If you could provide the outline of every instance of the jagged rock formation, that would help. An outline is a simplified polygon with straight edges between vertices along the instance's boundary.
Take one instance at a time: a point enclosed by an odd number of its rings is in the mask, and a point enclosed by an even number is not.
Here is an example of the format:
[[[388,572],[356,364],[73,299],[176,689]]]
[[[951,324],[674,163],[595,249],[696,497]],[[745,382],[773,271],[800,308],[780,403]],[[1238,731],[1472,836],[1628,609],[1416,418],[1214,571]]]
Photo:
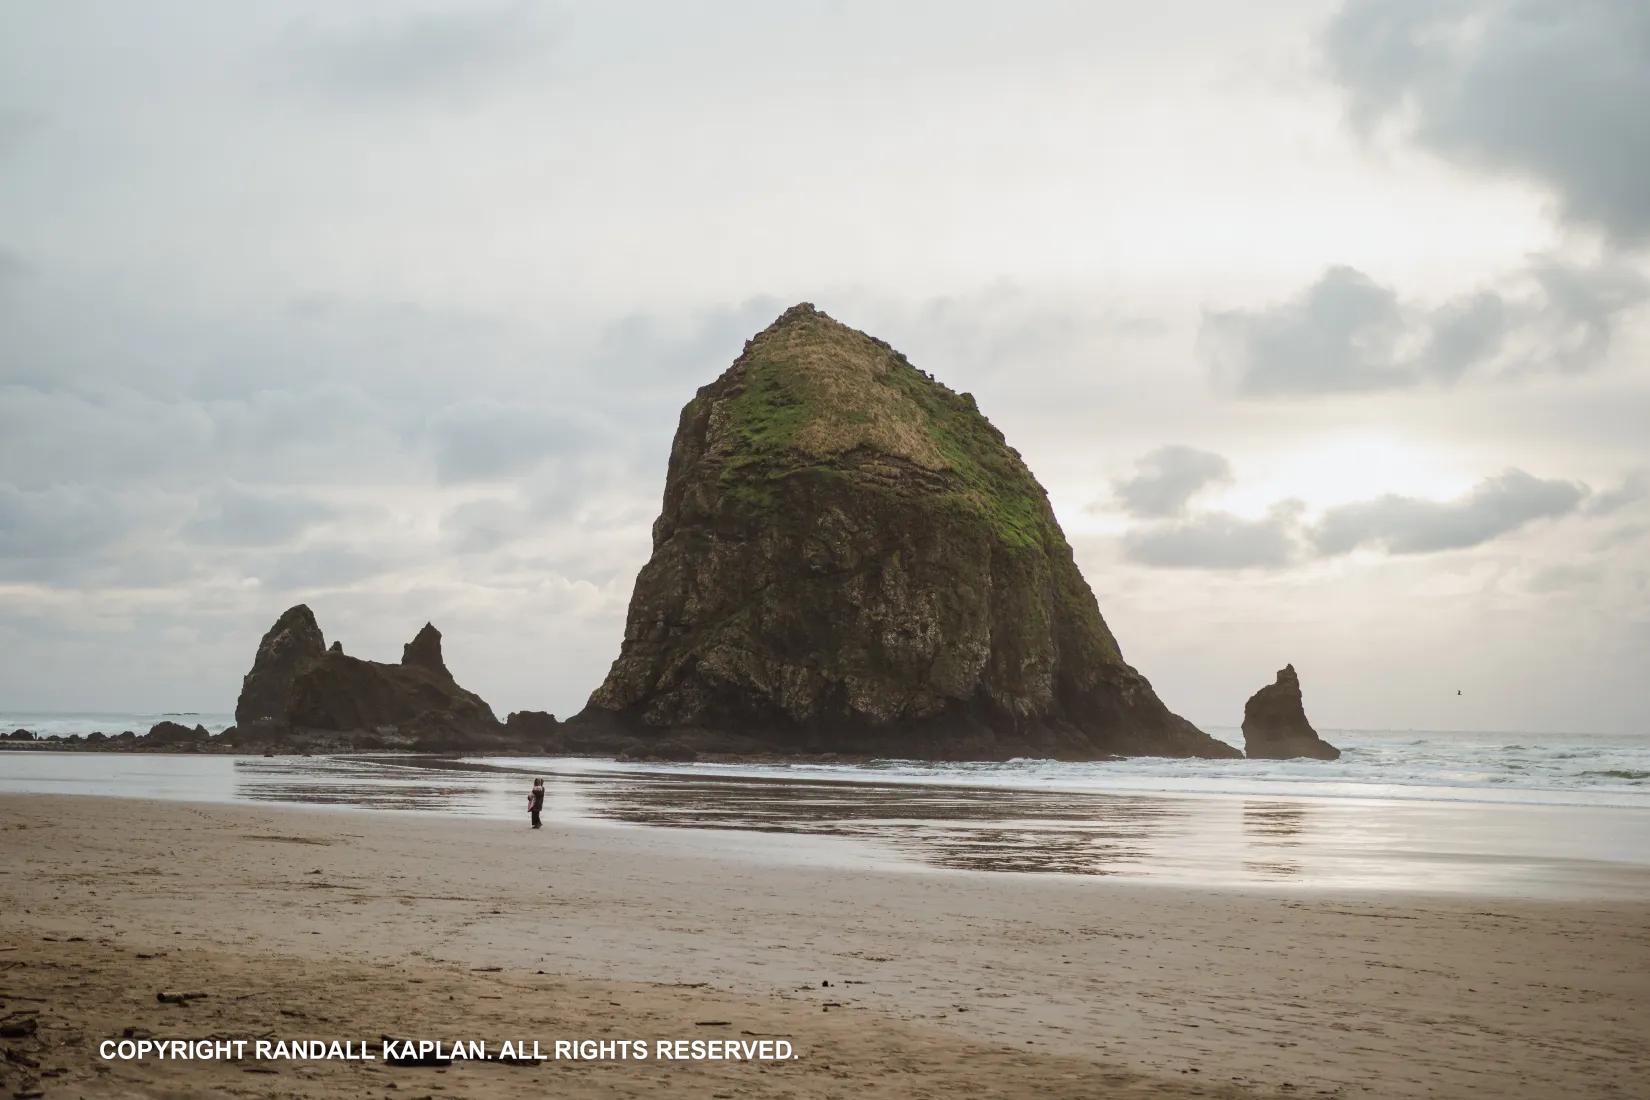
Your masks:
[[[1283,759],[1303,757],[1327,760],[1339,759],[1340,750],[1321,739],[1309,723],[1304,713],[1302,692],[1296,670],[1289,664],[1279,671],[1275,682],[1260,689],[1246,703],[1242,726],[1246,757],[1260,759]]]
[[[502,738],[502,728],[487,703],[458,685],[443,662],[440,632],[428,623],[405,648],[401,664],[387,664],[346,656],[336,642],[330,651],[309,607],[300,604],[286,611],[264,636],[236,707],[237,739],[301,731],[338,731],[373,735],[381,745],[406,745],[435,750],[485,747]]]
[[[262,638],[251,670],[244,677],[235,712],[237,725],[261,721],[284,721],[292,691],[293,682],[300,669],[321,658],[326,652],[324,638],[310,608],[300,603],[284,612]]]
[[[431,623],[427,623],[412,640],[404,646],[401,664],[405,667],[418,667],[451,678],[445,666],[441,648],[441,634]]]
[[[1031,755],[1078,759],[1124,754],[1227,757],[1240,755],[1167,710],[1142,675],[1125,663],[1038,482],[968,395],[953,393],[885,344],[804,304],[792,308],[750,342],[733,366],[685,406],[672,448],[662,511],[653,529],[653,553],[635,585],[622,649],[606,680],[568,729],[608,728],[680,751],[842,752],[958,759]]]

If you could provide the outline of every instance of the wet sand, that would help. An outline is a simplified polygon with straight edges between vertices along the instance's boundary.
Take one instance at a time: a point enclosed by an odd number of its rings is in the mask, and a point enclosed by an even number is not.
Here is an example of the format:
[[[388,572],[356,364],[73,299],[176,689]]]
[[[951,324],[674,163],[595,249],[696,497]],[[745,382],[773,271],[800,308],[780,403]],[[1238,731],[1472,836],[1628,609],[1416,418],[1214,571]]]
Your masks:
[[[562,828],[598,824],[722,831],[720,846],[746,844],[756,856],[774,846],[763,834],[789,834],[798,839],[781,849],[855,869],[874,864],[917,864],[929,868],[1094,876],[1213,888],[1380,890],[1498,897],[1601,898],[1650,902],[1650,806],[1463,801],[1447,799],[1174,794],[900,781],[869,769],[780,777],[733,774],[717,767],[689,768],[583,759],[463,760],[410,756],[271,758],[189,755],[26,752],[0,755],[0,793],[70,794],[442,814],[520,823],[522,792],[536,775],[549,779],[546,819]]]
[[[37,1079],[47,1095],[544,1095],[763,1095],[1380,1096],[1640,1096],[1650,1072],[1641,1030],[1650,1013],[1650,905],[1631,901],[1518,901],[1371,893],[1216,891],[1113,879],[964,871],[905,864],[855,864],[835,839],[569,823],[537,833],[498,822],[429,816],[9,794],[0,798],[0,905],[9,916],[0,944],[0,1012],[39,1010],[38,1036],[0,1042],[39,1066],[0,1062],[10,1090]],[[158,1034],[374,1038],[382,1033],[473,1038],[687,1038],[751,1032],[791,1039],[800,1056],[788,1063],[718,1065],[548,1062],[535,1067],[461,1063],[443,1071],[345,1063],[99,1063],[94,1047],[130,1026]],[[155,991],[192,986],[213,994],[183,1009],[155,1004]]]

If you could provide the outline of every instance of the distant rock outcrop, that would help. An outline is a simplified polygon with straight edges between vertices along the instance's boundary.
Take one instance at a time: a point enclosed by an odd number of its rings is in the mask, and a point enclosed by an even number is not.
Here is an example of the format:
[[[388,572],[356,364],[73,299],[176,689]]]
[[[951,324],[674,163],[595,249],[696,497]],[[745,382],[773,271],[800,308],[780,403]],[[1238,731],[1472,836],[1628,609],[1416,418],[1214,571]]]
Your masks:
[[[503,728],[480,696],[459,687],[444,663],[439,630],[427,623],[405,647],[401,664],[380,663],[347,656],[336,643],[330,651],[309,607],[300,604],[286,611],[264,636],[236,707],[237,742],[320,730],[363,735],[379,746],[425,748],[433,751],[491,747],[502,740]]]
[[[510,713],[505,721],[506,728],[525,737],[548,738],[558,734],[562,725],[554,714],[542,711],[520,711]]]
[[[202,745],[208,742],[211,736],[204,726],[199,724],[192,728],[169,720],[164,720],[153,725],[147,733],[147,743],[151,745]]]
[[[1241,755],[1168,710],[1141,673],[1126,663],[1039,483],[968,393],[953,392],[884,343],[803,303],[786,311],[683,408],[670,457],[662,511],[653,528],[653,553],[634,587],[621,651],[605,681],[563,736],[605,729],[633,739],[632,753],[754,752],[841,753],[952,759],[1036,756],[1089,760],[1119,754],[1224,757]]]
[[[1309,723],[1304,713],[1302,693],[1296,672],[1291,663],[1278,672],[1276,681],[1256,692],[1246,703],[1242,726],[1246,757],[1257,759],[1313,758],[1324,760],[1339,759],[1340,750],[1321,739]]]

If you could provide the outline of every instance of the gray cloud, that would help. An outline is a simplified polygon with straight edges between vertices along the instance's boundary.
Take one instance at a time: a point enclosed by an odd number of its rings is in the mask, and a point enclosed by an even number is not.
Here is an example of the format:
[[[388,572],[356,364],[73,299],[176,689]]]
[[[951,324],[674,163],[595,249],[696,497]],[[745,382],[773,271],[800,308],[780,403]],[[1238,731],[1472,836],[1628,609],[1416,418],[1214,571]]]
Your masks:
[[[87,553],[101,549],[118,539],[129,529],[135,509],[124,507],[115,495],[100,488],[70,485],[26,491],[11,485],[0,485],[0,555],[9,558],[46,558]]]
[[[454,552],[469,554],[488,552],[500,549],[528,535],[540,526],[531,512],[516,501],[490,498],[465,502],[445,512],[440,521],[440,528],[444,540]]]
[[[1522,308],[1523,324],[1530,334],[1529,346],[1521,351],[1522,369],[1536,371],[1551,367],[1570,372],[1584,371],[1598,362],[1610,348],[1616,327],[1623,315],[1650,298],[1650,283],[1641,272],[1620,262],[1605,262],[1589,267],[1567,264],[1546,257],[1532,264],[1530,277],[1539,289],[1539,300]]]
[[[1571,481],[1541,479],[1515,468],[1484,480],[1457,500],[1435,501],[1393,494],[1332,507],[1309,524],[1300,501],[1279,501],[1262,519],[1250,520],[1224,512],[1201,512],[1177,520],[1138,527],[1124,534],[1122,545],[1127,560],[1154,567],[1223,570],[1277,569],[1316,557],[1334,557],[1365,546],[1393,555],[1417,555],[1478,546],[1538,521],[1582,511],[1605,515],[1642,498],[1648,486],[1636,473],[1610,492],[1590,498],[1588,487]]]
[[[1466,166],[1533,179],[1555,191],[1566,218],[1598,227],[1624,243],[1650,239],[1650,188],[1644,185],[1650,161],[1650,128],[1644,124],[1643,105],[1650,101],[1650,4],[1629,0],[1349,0],[1328,27],[1325,47],[1331,71],[1348,92],[1352,119],[1363,130],[1393,119],[1423,147]]]
[[[65,483],[178,488],[201,492],[228,478],[243,486],[335,483],[342,467],[361,479],[378,479],[410,464],[406,454],[419,429],[393,400],[373,397],[348,386],[293,383],[291,388],[268,388],[242,396],[221,398],[162,385],[149,392],[122,385],[88,385],[65,366],[56,378],[29,385],[0,386],[0,468],[9,481],[26,488]]]
[[[379,545],[369,552],[357,546],[338,541],[328,541],[294,550],[276,553],[246,564],[247,573],[258,580],[263,590],[296,591],[323,589],[345,585],[388,572],[404,561],[405,556],[396,554]]]
[[[1614,550],[1637,543],[1650,537],[1650,524],[1640,523],[1627,523],[1619,526],[1607,532],[1595,542],[1595,549],[1603,551]]]
[[[738,355],[745,341],[767,326],[794,301],[762,293],[731,304],[717,304],[694,312],[687,318],[670,318],[633,311],[605,325],[588,357],[592,376],[605,379],[620,371],[628,378],[634,396],[637,388],[657,389],[663,387],[679,407],[693,392],[683,386],[684,379],[698,379],[697,385],[710,381]]]
[[[1411,377],[1391,361],[1405,325],[1396,294],[1355,269],[1341,266],[1328,269],[1320,279],[1292,301],[1264,310],[1211,312],[1205,315],[1199,337],[1200,348],[1218,377],[1240,393],[1252,396],[1373,390],[1405,385]]]
[[[1623,263],[1607,261],[1584,267],[1543,256],[1509,279],[1502,289],[1475,291],[1431,308],[1401,301],[1397,293],[1351,267],[1334,266],[1292,300],[1261,309],[1205,312],[1199,335],[1199,351],[1221,385],[1240,395],[1259,398],[1385,390],[1432,382],[1450,384],[1468,375],[1507,376],[1548,371],[1574,373],[1593,368],[1606,357],[1623,316],[1650,298],[1650,280]]]
[[[1231,481],[1231,467],[1222,455],[1182,445],[1169,445],[1150,452],[1137,461],[1135,475],[1114,481],[1113,493],[1125,512],[1138,517],[1164,517],[1180,515],[1191,498],[1207,486]]]
[[[225,486],[212,491],[198,502],[193,516],[181,529],[184,536],[199,543],[242,546],[267,546],[288,542],[313,526],[337,515],[337,509],[313,498],[289,492],[256,492],[233,486]]]
[[[1529,591],[1537,593],[1547,593],[1569,591],[1594,585],[1600,582],[1604,574],[1603,568],[1597,563],[1580,564],[1570,563],[1559,563],[1538,569],[1529,577],[1526,586]]]
[[[1634,504],[1650,496],[1650,476],[1641,470],[1629,473],[1616,487],[1594,495],[1588,502],[1586,510],[1591,515],[1608,515]]]
[[[1136,563],[1160,568],[1229,570],[1278,569],[1291,565],[1298,553],[1299,504],[1286,501],[1274,507],[1264,519],[1248,520],[1223,512],[1206,513],[1181,521],[1129,531],[1122,540],[1125,557]]]
[[[32,489],[0,482],[0,579],[71,584],[97,583],[120,578],[128,567],[132,575],[155,576],[154,563],[141,559],[145,544],[160,540],[187,507],[187,500],[139,488],[123,492],[97,485],[53,484]],[[170,577],[179,575],[178,555],[172,554],[173,563],[160,570]]]
[[[430,430],[437,475],[444,482],[486,481],[521,474],[551,456],[582,453],[603,437],[603,433],[578,419],[544,408],[480,398],[446,407],[431,418]]]
[[[1438,308],[1428,319],[1428,331],[1417,363],[1418,373],[1409,375],[1408,381],[1428,376],[1452,383],[1476,364],[1492,360],[1504,346],[1510,322],[1508,305],[1498,294],[1485,291],[1463,297]]]
[[[434,95],[464,101],[492,82],[544,58],[554,40],[546,7],[529,2],[498,6],[466,5],[446,10],[417,12],[340,23],[307,21],[290,27],[278,49],[278,66],[295,84],[344,100],[396,99]]]
[[[407,305],[311,294],[271,317],[243,309],[183,320],[141,302],[138,287],[114,287],[97,326],[83,324],[84,301],[62,294],[60,272],[28,280],[27,331],[0,327],[0,575],[80,591],[101,584],[132,592],[174,583],[258,579],[267,590],[333,587],[397,573],[442,574],[462,549],[467,581],[484,590],[514,568],[499,551],[530,537],[537,553],[577,562],[605,581],[612,573],[611,547],[650,522],[677,412],[685,398],[735,357],[744,339],[777,313],[746,304],[547,325]],[[501,482],[517,490],[515,502],[453,509],[442,502],[448,487]],[[360,505],[361,489],[385,495],[399,514]],[[330,502],[341,488],[353,493],[347,506]],[[147,548],[165,544],[169,553],[153,558]]]
[[[38,114],[10,109],[0,108],[0,161],[7,159],[23,146],[29,134],[39,126],[42,121]]]
[[[1339,555],[1370,544],[1393,554],[1418,554],[1476,546],[1537,520],[1565,515],[1576,510],[1586,495],[1585,487],[1569,481],[1540,479],[1513,468],[1497,476],[1485,479],[1459,500],[1443,502],[1393,495],[1328,509],[1308,534],[1314,547],[1322,555]]]

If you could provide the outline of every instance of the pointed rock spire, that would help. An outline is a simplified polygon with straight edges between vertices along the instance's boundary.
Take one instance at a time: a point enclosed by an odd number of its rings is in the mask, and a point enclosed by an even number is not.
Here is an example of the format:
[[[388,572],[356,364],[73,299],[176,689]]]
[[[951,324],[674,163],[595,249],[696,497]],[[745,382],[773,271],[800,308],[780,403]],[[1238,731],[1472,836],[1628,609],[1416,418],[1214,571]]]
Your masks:
[[[1305,716],[1299,678],[1291,663],[1278,672],[1275,682],[1257,691],[1246,703],[1242,728],[1245,740],[1245,753],[1250,758],[1269,759],[1310,758],[1333,760],[1340,756],[1340,751],[1320,738]]]
[[[298,604],[284,612],[262,638],[252,668],[245,676],[235,712],[237,724],[267,720],[283,721],[292,683],[302,666],[308,661],[322,657],[326,650],[324,637],[311,610],[305,604]]]
[[[402,666],[421,667],[450,677],[442,656],[441,633],[433,624],[427,622],[410,643],[405,644],[401,661]]]

